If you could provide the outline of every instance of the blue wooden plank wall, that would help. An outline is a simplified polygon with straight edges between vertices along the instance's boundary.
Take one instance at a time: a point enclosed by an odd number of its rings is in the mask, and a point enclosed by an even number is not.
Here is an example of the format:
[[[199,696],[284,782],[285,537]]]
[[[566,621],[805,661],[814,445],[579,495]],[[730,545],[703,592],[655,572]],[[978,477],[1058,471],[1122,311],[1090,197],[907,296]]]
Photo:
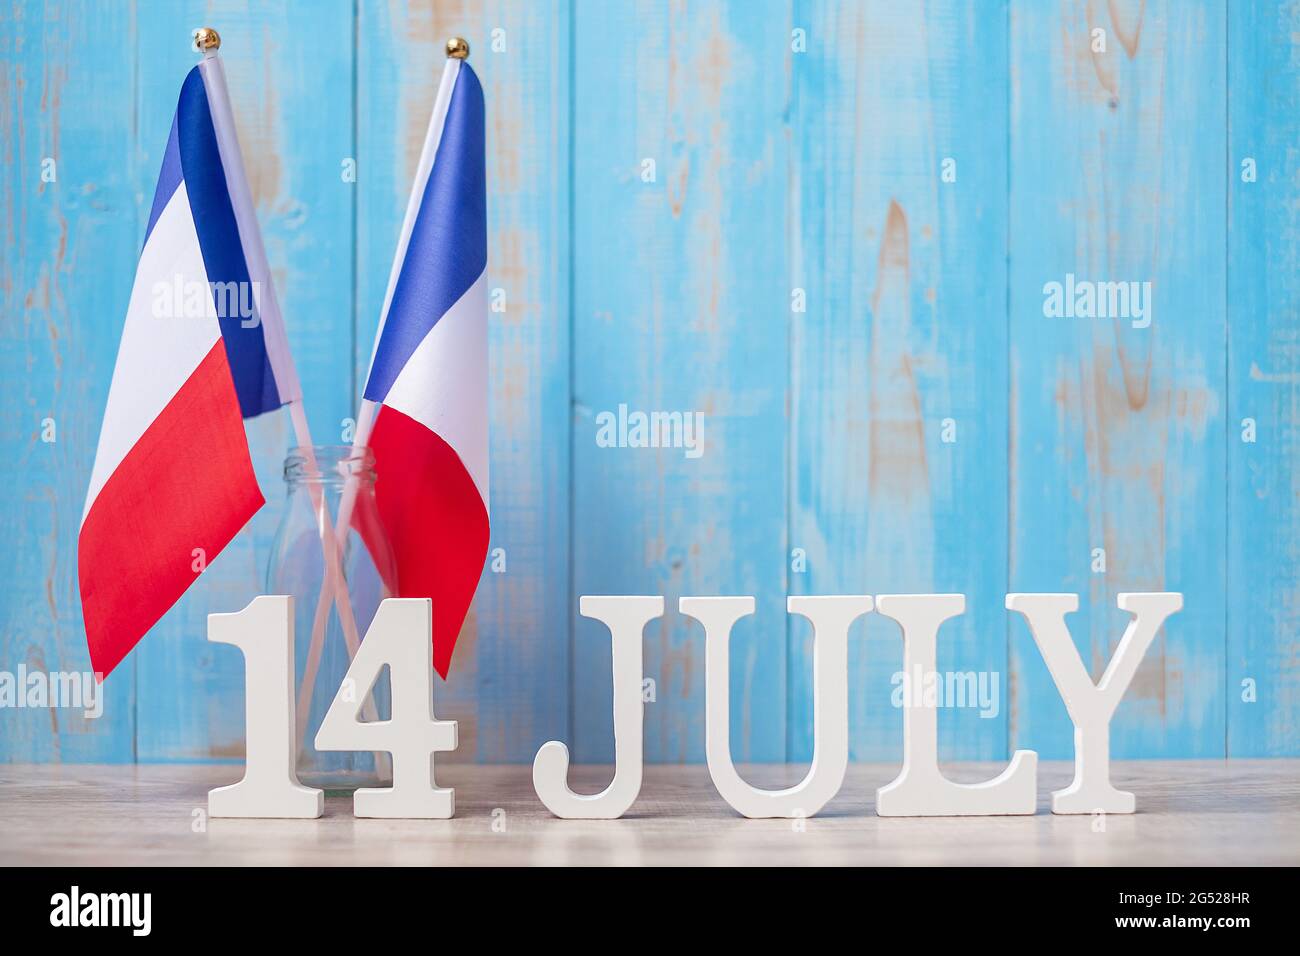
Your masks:
[[[1300,474],[1300,134],[1300,7],[1295,4],[1245,4],[1230,2],[1227,29],[1228,136],[1226,185],[1228,202],[1226,423],[1227,447],[1227,652],[1226,665],[1227,747],[1230,754],[1261,756],[1296,753],[1300,724],[1295,713],[1300,696]]]
[[[1149,651],[1114,722],[1116,757],[1166,752],[1221,757],[1225,751],[1226,462],[1225,458],[1226,12],[1224,3],[1134,3],[1061,7],[1027,3],[1014,9],[1011,26],[1010,231],[1010,581],[1012,591],[1078,591],[1081,605],[1071,624],[1083,658],[1099,676],[1122,634],[1127,617],[1114,603],[1120,591],[1176,590],[1188,598]],[[1073,735],[1060,698],[1022,619],[1011,621],[1012,743],[1050,756],[1069,756]],[[1120,318],[1046,318],[1044,283],[1066,283],[1150,282],[1150,298]],[[1107,52],[1093,52],[1095,35]]]
[[[1007,590],[1079,592],[1071,629],[1086,663],[1099,676],[1125,627],[1118,591],[1181,589],[1187,604],[1157,638],[1114,722],[1117,757],[1300,755],[1300,8],[1278,0],[1113,0],[1109,3],[777,0],[726,3],[323,0],[310,9],[227,0],[47,1],[0,8],[0,107],[3,184],[0,387],[11,490],[0,506],[0,672],[87,669],[76,583],[76,535],[134,265],[194,26],[218,27],[250,180],[318,442],[341,440],[363,379],[399,226],[450,34],[468,36],[488,102],[493,554],[437,707],[461,723],[460,760],[527,762],[545,739],[565,739],[581,762],[612,757],[608,633],[576,613],[580,593],[663,593],[668,612],[645,631],[647,759],[699,762],[704,748],[703,629],[675,611],[682,594],[755,594],[757,613],[738,624],[732,648],[732,739],[738,761],[811,759],[810,627],[784,612],[787,594],[964,591],[968,612],[940,631],[940,667],[983,679],[993,705],[944,709],[939,723],[945,758],[1001,758],[1017,746],[1068,757],[1072,728],[1023,621],[1002,609]],[[243,749],[240,658],[205,643],[206,613],[240,608],[260,590],[280,503],[288,421],[273,414],[249,428],[258,475],[270,503],[109,680],[103,717],[52,707],[0,708],[0,761],[238,760]],[[894,760],[901,749],[901,712],[890,704],[903,651],[896,626],[875,615],[854,626],[851,648],[851,745],[856,760]],[[680,413],[698,424],[697,447],[609,447],[606,422],[639,413]],[[1050,284],[1137,282],[1139,294],[1121,317],[1051,316]]]
[[[795,594],[965,592],[968,611],[941,630],[940,668],[999,675],[1001,697],[1007,694],[1004,594],[1007,562],[1007,5],[954,2],[922,5],[881,2],[861,5],[801,4],[794,9],[795,28],[807,30],[808,53],[792,55],[793,86],[788,135],[795,146],[790,175],[791,284],[808,292],[807,312],[792,314],[790,549],[791,587]],[[889,705],[902,660],[902,637],[894,622],[872,614],[851,646],[851,747],[856,759],[892,759],[901,753],[902,711]],[[940,722],[944,752],[965,759],[997,757],[1007,749],[1007,710],[1005,705],[948,710]],[[792,758],[811,759],[810,626],[790,622],[791,696],[788,739]]]

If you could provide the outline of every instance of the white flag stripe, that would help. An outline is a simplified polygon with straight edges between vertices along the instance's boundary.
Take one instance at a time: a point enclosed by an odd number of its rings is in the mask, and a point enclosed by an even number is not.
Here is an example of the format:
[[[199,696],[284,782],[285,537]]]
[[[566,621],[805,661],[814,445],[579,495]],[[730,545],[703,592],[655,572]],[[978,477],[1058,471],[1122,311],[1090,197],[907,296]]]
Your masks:
[[[90,484],[82,516],[83,523],[96,496],[120,463],[222,336],[183,180],[161,213],[141,254],[112,378]],[[188,302],[202,303],[203,312],[191,315],[185,310]],[[159,304],[170,307],[171,314],[154,314]],[[155,289],[155,283],[172,283],[169,289]]]
[[[457,453],[488,508],[488,456],[487,317],[487,283],[485,272],[429,331],[392,384],[384,404],[415,419],[446,441]]]
[[[386,324],[392,299],[407,251],[411,234],[440,143],[455,83],[462,60],[450,58],[446,61],[411,190],[393,263],[377,330],[372,348],[371,366]]]

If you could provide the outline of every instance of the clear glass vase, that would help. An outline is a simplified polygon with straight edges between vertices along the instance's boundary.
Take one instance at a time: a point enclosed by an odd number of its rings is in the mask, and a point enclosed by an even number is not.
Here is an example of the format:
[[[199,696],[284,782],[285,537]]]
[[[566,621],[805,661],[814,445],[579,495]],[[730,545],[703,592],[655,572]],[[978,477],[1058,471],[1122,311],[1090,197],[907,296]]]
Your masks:
[[[317,751],[313,745],[316,733],[345,676],[353,655],[336,600],[320,601],[327,584],[327,547],[338,548],[339,566],[356,624],[356,642],[362,640],[381,601],[388,596],[384,580],[391,581],[392,555],[377,515],[374,494],[374,458],[369,449],[349,446],[320,446],[292,449],[283,464],[287,494],[267,570],[267,594],[290,594],[294,599],[295,686],[297,694],[298,774],[302,784],[336,792],[353,790],[361,786],[386,785],[390,779],[388,755],[340,751]],[[387,718],[389,710],[387,679],[382,680],[371,690],[362,719]],[[336,526],[342,501],[349,515],[347,534],[340,535]]]

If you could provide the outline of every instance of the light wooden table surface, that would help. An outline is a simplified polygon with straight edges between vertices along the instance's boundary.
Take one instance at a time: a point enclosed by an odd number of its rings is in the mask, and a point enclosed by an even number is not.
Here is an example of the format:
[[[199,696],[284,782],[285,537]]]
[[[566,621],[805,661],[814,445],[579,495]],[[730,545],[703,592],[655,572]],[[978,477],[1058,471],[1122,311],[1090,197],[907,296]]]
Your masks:
[[[565,821],[552,818],[533,794],[530,767],[453,765],[438,769],[439,785],[456,787],[457,816],[444,821],[386,821],[354,819],[349,797],[327,798],[325,817],[314,821],[196,820],[209,788],[237,780],[240,766],[0,766],[0,865],[257,865],[764,864],[1268,865],[1300,863],[1300,760],[1115,762],[1114,783],[1137,794],[1138,814],[1106,817],[1103,831],[1091,817],[1056,817],[1047,812],[1049,791],[1068,783],[1073,767],[1060,761],[1041,764],[1039,812],[1035,817],[884,819],[873,815],[874,790],[896,774],[894,765],[852,765],[842,791],[819,816],[805,821],[741,819],[716,795],[705,767],[647,766],[640,798],[626,817],[616,821]],[[803,768],[758,765],[742,771],[756,786],[789,786],[802,776]],[[610,768],[578,767],[571,772],[574,789],[595,792],[608,782]],[[962,764],[945,769],[955,781],[989,779],[1001,765]]]

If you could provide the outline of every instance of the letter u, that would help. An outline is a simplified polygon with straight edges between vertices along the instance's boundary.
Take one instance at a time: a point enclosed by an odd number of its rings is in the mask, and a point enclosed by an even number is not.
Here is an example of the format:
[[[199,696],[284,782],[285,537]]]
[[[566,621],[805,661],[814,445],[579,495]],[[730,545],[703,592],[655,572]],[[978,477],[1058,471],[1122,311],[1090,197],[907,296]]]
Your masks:
[[[814,754],[810,771],[799,784],[783,790],[771,791],[752,787],[737,774],[730,752],[729,641],[735,621],[754,612],[754,597],[681,597],[679,611],[703,623],[706,635],[706,749],[709,772],[719,794],[737,811],[748,818],[808,817],[817,813],[841,788],[848,764],[847,651],[848,627],[860,616],[872,611],[872,597],[864,596],[792,596],[787,599],[787,612],[801,614],[812,622],[814,629],[813,671],[814,685]]]

